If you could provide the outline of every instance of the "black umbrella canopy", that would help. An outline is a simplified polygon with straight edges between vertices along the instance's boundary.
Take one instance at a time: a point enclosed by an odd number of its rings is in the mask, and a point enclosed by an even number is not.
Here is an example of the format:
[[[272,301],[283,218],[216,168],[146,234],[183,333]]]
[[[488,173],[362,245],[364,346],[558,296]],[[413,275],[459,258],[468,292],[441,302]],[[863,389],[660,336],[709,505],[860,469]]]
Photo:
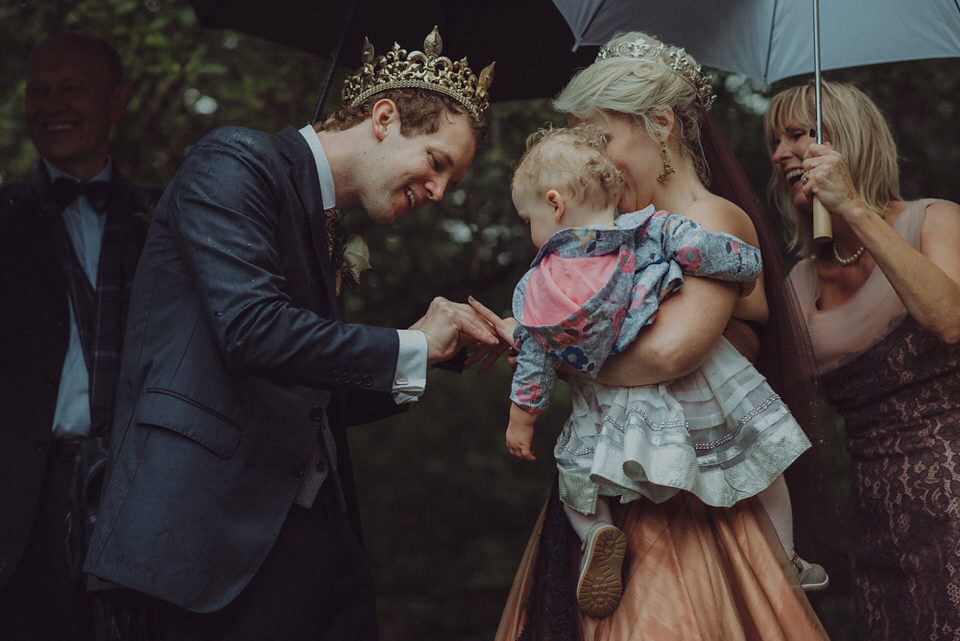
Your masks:
[[[442,54],[455,59],[465,57],[476,74],[491,61],[497,61],[490,97],[495,101],[544,97],[551,97],[560,91],[575,70],[592,62],[596,48],[583,48],[573,53],[573,36],[562,16],[550,0],[309,0],[189,0],[203,26],[233,29],[316,54],[324,58],[332,58],[342,37],[344,45],[338,63],[351,70],[359,66],[363,37],[367,36],[378,53],[384,53],[396,42],[408,50],[421,50],[426,36],[436,24],[444,43]],[[352,10],[353,14],[349,29],[343,31]],[[340,87],[332,87],[331,94],[337,93]]]

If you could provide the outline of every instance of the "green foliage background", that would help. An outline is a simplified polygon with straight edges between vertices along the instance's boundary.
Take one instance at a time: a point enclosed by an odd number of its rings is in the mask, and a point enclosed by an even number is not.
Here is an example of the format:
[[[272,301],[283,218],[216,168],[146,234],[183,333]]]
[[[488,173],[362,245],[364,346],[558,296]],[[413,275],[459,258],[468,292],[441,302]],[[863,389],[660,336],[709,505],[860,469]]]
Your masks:
[[[562,389],[548,414],[538,422],[537,463],[521,463],[507,456],[503,444],[510,370],[501,362],[487,375],[431,373],[428,394],[406,415],[354,430],[351,437],[363,511],[366,543],[378,586],[383,641],[462,641],[491,638],[527,537],[553,475],[552,442],[568,406]],[[0,182],[23,178],[36,159],[22,120],[23,79],[27,54],[43,36],[65,29],[89,31],[113,41],[125,59],[127,77],[135,83],[136,96],[115,135],[114,157],[125,174],[145,182],[166,183],[196,139],[220,124],[238,124],[270,131],[308,121],[326,66],[316,57],[233,32],[201,29],[185,0],[1,0],[0,19]],[[375,228],[360,212],[350,212],[347,224],[369,241],[374,267],[347,296],[351,320],[400,327],[413,323],[435,294],[462,301],[471,295],[508,314],[512,287],[535,252],[509,201],[509,177],[527,135],[546,122],[562,122],[544,100],[496,103],[491,110],[491,138],[465,181],[441,203],[389,228]],[[960,201],[960,185],[955,177],[960,153],[960,130],[957,120],[960,61],[940,59],[825,73],[827,79],[857,81],[890,116],[903,154],[903,185],[905,197],[937,196]],[[716,74],[719,99],[713,111],[761,197],[771,168],[758,121],[767,97],[793,80],[762,88],[740,77]],[[853,639],[848,602],[842,593],[821,598],[825,622],[835,639]],[[798,528],[829,537],[832,524],[800,522]]]

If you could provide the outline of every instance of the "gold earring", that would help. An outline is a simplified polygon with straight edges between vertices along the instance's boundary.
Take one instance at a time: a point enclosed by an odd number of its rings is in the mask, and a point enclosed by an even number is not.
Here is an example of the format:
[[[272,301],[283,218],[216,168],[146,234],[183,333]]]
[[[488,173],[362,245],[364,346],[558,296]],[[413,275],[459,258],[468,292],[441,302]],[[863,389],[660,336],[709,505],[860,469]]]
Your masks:
[[[665,143],[662,143],[660,151],[663,166],[663,170],[657,177],[658,182],[664,183],[669,175],[670,175],[676,172],[670,163],[669,152]]]

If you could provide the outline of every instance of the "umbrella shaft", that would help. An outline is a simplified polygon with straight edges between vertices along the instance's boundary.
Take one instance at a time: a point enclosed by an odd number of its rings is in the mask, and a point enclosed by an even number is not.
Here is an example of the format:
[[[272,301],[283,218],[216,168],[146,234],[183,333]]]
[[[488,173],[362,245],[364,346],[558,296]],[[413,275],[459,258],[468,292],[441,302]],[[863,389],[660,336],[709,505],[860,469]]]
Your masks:
[[[822,107],[821,84],[820,34],[819,5],[819,0],[813,0],[814,56],[815,88],[816,132],[816,140],[818,144],[822,144],[823,140],[822,135]]]

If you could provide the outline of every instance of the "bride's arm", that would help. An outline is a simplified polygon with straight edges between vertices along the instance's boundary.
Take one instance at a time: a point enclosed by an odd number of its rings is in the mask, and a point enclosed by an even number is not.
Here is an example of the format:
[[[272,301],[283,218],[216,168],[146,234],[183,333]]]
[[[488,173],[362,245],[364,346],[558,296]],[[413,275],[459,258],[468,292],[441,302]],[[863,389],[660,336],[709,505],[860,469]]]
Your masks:
[[[634,386],[663,382],[680,377],[699,367],[726,327],[737,302],[739,290],[738,285],[707,278],[687,277],[682,287],[661,305],[656,321],[646,329],[620,354],[608,357],[596,380],[609,385]],[[512,343],[513,328],[518,324],[514,318],[501,319],[493,312],[471,297],[469,303],[486,319],[502,338],[503,347],[486,360],[485,369]],[[564,371],[572,375],[580,375],[579,371],[565,366]],[[739,340],[733,339],[732,343],[744,352]],[[750,329],[742,324],[747,334],[755,339]],[[475,361],[483,360],[484,356],[471,357]]]
[[[682,287],[661,304],[655,322],[641,333],[623,352],[607,359],[596,380],[605,384],[626,387],[664,382],[686,375],[700,366],[722,334],[751,361],[755,358],[758,347],[757,337],[747,325],[731,317],[744,306],[750,307],[749,317],[766,320],[766,305],[761,277],[749,297],[739,298],[740,285],[707,278],[686,276]],[[728,201],[715,197],[700,200],[685,212],[687,217],[700,223],[705,229],[728,232],[756,246],[758,242],[754,227],[744,212]],[[512,318],[502,319],[471,297],[470,303],[491,325],[503,339],[504,346],[512,344],[512,332],[517,322]],[[580,375],[574,368],[564,367],[569,374]]]
[[[707,278],[684,276],[684,286],[662,303],[654,323],[642,332],[625,351],[608,359],[596,379],[605,384],[619,386],[635,386],[669,381],[692,372],[700,366],[722,334],[749,359],[755,358],[759,347],[756,336],[747,325],[733,318],[733,314],[748,308],[752,318],[766,320],[767,307],[761,278],[748,298],[739,299],[739,285]],[[698,222],[707,230],[728,232],[755,246],[758,242],[756,232],[749,218],[740,208],[719,197],[710,197],[697,200],[683,215]]]
[[[732,314],[738,298],[739,285],[705,278],[686,277],[683,286],[662,304],[654,323],[646,329],[620,354],[608,358],[596,379],[601,383],[618,386],[635,386],[669,381],[689,373],[699,367],[722,334]]]

